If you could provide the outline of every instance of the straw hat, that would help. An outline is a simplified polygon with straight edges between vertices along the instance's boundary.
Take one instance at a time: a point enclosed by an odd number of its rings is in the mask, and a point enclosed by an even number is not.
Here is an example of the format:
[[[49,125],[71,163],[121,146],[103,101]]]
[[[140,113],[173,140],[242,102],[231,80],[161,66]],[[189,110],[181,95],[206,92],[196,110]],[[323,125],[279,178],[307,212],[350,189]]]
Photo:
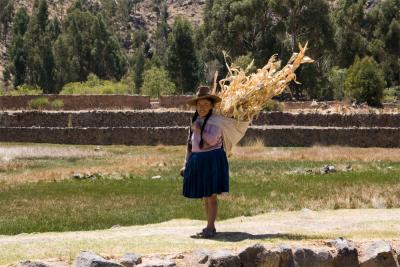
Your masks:
[[[188,105],[195,106],[197,101],[201,99],[210,99],[213,103],[217,103],[221,101],[221,98],[215,95],[211,94],[210,89],[208,86],[201,86],[197,88],[199,89],[198,90],[196,94],[196,97],[186,102]]]

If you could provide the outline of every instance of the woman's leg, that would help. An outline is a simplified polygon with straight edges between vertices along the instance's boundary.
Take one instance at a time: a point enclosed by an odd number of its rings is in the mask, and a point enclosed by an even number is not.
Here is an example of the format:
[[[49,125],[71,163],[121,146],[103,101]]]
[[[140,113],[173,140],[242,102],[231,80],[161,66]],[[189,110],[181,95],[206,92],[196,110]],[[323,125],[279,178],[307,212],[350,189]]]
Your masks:
[[[207,198],[205,199],[207,199],[205,203],[207,203],[207,226],[208,229],[215,229],[215,222],[217,215],[218,208],[217,195],[215,194]]]
[[[203,204],[204,208],[205,216],[208,222],[209,213],[208,204],[208,198],[203,198]]]

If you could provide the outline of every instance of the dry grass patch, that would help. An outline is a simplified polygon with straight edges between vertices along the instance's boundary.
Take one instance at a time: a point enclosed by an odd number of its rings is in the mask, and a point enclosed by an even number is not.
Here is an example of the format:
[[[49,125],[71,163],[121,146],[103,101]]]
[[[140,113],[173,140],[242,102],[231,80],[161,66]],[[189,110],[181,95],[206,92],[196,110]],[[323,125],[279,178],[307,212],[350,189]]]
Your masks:
[[[381,160],[382,161],[400,161],[400,148],[363,148],[351,147],[329,146],[315,146],[307,148],[296,148],[274,147],[264,147],[262,141],[257,141],[249,146],[236,147],[232,158],[239,160],[243,159],[248,160],[261,160],[284,161],[360,161],[369,162]]]
[[[95,151],[94,148],[88,147],[82,147],[57,145],[38,144],[34,145],[12,145],[0,144],[0,162],[7,162],[19,158],[58,158],[79,157],[77,158],[89,157],[104,156],[106,152],[102,151]]]

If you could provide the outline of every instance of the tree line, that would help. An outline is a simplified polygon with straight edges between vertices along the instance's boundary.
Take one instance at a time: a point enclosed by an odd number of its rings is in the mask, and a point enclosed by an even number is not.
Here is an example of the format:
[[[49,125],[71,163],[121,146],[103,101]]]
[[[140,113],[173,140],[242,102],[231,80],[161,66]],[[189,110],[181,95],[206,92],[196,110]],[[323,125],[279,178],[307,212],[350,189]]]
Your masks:
[[[151,0],[157,16],[157,27],[155,33],[149,37],[147,31],[129,28],[129,23],[139,1],[121,1],[103,0],[101,8],[83,0],[75,1],[61,21],[56,18],[49,19],[47,0],[35,0],[33,11],[30,16],[25,8],[13,11],[13,0],[0,0],[0,29],[4,40],[12,30],[8,48],[9,63],[4,72],[4,78],[12,83],[14,87],[25,84],[41,87],[45,93],[58,93],[65,84],[77,81],[85,81],[91,72],[102,79],[115,80],[127,79],[132,82],[135,93],[157,95],[168,93],[182,94],[194,91],[198,84],[211,84],[216,70],[222,79],[227,72],[222,51],[227,51],[233,64],[244,67],[254,59],[255,69],[262,67],[272,54],[278,54],[284,64],[297,49],[298,43],[310,42],[308,54],[316,63],[300,67],[297,79],[302,83],[290,85],[290,93],[297,98],[310,98],[324,100],[342,99],[346,95],[378,106],[381,100],[383,88],[390,87],[398,88],[400,79],[400,0],[339,0],[335,1],[319,0],[206,0],[203,18],[204,22],[200,27],[193,27],[188,20],[177,16],[172,26],[168,25],[169,11],[165,0]],[[157,88],[157,83],[164,85]]]

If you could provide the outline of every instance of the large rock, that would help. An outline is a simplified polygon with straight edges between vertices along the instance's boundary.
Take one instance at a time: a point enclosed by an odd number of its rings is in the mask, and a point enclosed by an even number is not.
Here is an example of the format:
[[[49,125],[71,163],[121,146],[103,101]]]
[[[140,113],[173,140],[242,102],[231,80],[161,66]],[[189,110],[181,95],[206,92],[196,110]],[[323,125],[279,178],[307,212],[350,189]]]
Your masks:
[[[279,267],[297,267],[299,266],[294,259],[294,257],[292,249],[290,247],[282,246],[281,246],[279,250],[280,254],[280,263]]]
[[[255,266],[260,267],[280,267],[280,256],[279,252],[275,251],[265,250],[267,251],[261,252],[258,256],[257,261]]]
[[[299,267],[333,267],[333,258],[330,252],[328,251],[322,251],[316,252],[310,249],[304,248],[297,248],[294,253],[294,259],[298,264]]]
[[[372,244],[362,251],[362,254],[360,258],[360,267],[399,267],[397,260],[397,256],[389,243],[384,241],[379,241]]]
[[[126,267],[132,267],[141,263],[142,263],[142,259],[140,255],[137,255],[133,253],[127,253],[123,255],[123,256],[120,260],[121,265],[125,266]]]
[[[198,263],[203,264],[207,263],[208,259],[209,259],[210,253],[208,250],[198,249],[200,250],[196,250],[192,253],[194,257]]]
[[[261,254],[266,251],[265,247],[260,244],[255,244],[255,245],[248,247],[241,251],[238,255],[240,259],[242,267],[251,267],[256,266],[256,264],[259,259]]]
[[[358,253],[357,249],[351,246],[346,239],[340,238],[338,238],[338,239],[330,241],[326,244],[329,246],[336,248],[337,252],[337,253],[334,257],[333,262],[333,266],[336,267],[358,267],[359,265],[358,257]]]
[[[122,265],[109,261],[98,255],[92,252],[84,251],[82,251],[76,259],[75,262],[75,267],[122,267]]]
[[[241,267],[240,260],[239,256],[236,255],[232,252],[224,250],[220,250],[215,252],[209,257],[208,266],[211,267]]]

